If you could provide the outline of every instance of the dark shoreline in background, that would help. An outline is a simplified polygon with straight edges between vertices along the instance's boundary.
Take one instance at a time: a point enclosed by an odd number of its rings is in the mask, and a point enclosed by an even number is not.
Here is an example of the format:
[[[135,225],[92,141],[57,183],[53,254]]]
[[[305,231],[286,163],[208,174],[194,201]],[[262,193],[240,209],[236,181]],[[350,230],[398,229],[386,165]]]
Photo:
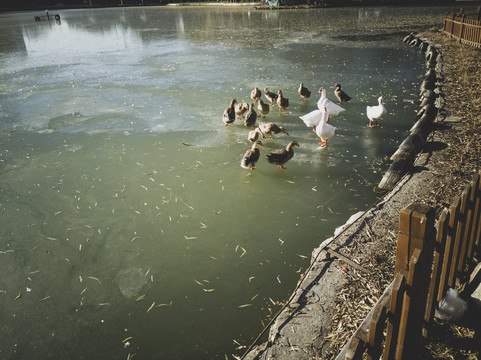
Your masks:
[[[146,0],[119,0],[115,3],[105,1],[99,4],[88,5],[99,0],[84,0],[76,2],[66,0],[70,3],[63,3],[59,1],[46,1],[38,2],[24,1],[18,1],[10,6],[0,6],[0,12],[20,11],[53,10],[86,9],[103,8],[154,6],[178,5],[187,6],[192,5],[211,4],[237,4],[241,5],[254,4],[260,4],[259,9],[282,9],[344,7],[381,6],[409,6],[413,7],[426,6],[439,6],[444,5],[448,6],[459,5],[460,7],[481,4],[481,1],[471,1],[441,0],[434,2],[431,0],[418,1],[412,0],[405,1],[399,0],[343,0],[339,1],[331,0],[309,0],[295,4],[270,7],[263,1],[198,1],[194,1]]]

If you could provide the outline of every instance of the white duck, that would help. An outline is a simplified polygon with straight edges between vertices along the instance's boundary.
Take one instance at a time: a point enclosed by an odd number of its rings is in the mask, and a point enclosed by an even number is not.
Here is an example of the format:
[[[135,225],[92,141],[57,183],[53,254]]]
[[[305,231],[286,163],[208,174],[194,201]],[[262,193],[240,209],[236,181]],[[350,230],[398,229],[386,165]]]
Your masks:
[[[326,107],[324,107],[322,113],[322,117],[320,122],[319,123],[314,129],[317,135],[321,138],[321,142],[318,143],[323,147],[326,147],[327,143],[327,140],[334,136],[336,128],[333,126],[327,123],[329,119],[329,115]]]
[[[337,115],[342,112],[346,110],[345,109],[328,99],[327,96],[325,88],[321,87],[318,92],[321,93],[321,96],[317,103],[318,108],[322,111],[325,106],[327,109],[327,111],[329,115],[333,116]]]
[[[381,95],[378,99],[378,103],[380,103],[376,106],[367,106],[366,110],[366,114],[369,119],[369,122],[368,127],[372,127],[379,126],[378,122],[381,118],[387,114],[387,110],[383,102],[383,98]],[[372,122],[376,122],[373,126]]]

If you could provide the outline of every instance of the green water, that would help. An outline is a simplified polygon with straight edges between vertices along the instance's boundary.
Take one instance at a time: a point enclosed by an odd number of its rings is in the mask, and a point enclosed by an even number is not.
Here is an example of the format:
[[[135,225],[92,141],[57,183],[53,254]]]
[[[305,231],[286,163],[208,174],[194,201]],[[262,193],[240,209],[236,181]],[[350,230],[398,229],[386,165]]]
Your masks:
[[[137,359],[221,359],[244,353],[242,346],[249,345],[291,292],[308,263],[312,249],[329,236],[354,213],[369,208],[382,194],[372,191],[389,165],[388,159],[413,124],[424,61],[418,50],[403,46],[402,39],[407,27],[438,24],[446,9],[433,8],[433,14],[419,18],[403,8],[328,9],[288,12],[264,12],[246,8],[144,8],[60,11],[61,23],[33,22],[34,13],[0,14],[0,319],[0,357],[7,359],[124,359],[134,354]],[[257,170],[246,171],[240,167],[240,158],[250,146],[241,120],[226,128],[221,114],[232,98],[247,102],[252,88],[282,89],[291,102],[286,113],[273,106],[266,120],[286,127],[290,131],[265,140]],[[327,88],[330,99],[337,81],[352,98],[344,113],[330,120],[338,129],[325,150],[319,147],[316,136],[298,117],[315,109],[320,85]],[[300,143],[285,171],[268,163],[263,155],[284,147],[293,139]],[[389,111],[380,128],[367,129],[366,105],[374,105],[381,94]],[[313,96],[305,103],[298,100],[297,87],[301,81],[312,90]]]

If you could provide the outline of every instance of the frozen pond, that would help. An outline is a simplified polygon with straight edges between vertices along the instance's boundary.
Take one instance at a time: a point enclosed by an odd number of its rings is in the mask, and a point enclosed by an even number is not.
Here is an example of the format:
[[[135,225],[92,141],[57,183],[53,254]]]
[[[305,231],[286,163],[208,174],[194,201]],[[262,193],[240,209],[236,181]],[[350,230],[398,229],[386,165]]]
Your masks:
[[[290,294],[309,262],[311,250],[356,212],[366,209],[382,195],[373,191],[389,164],[388,159],[412,126],[425,61],[418,50],[404,46],[401,39],[408,31],[441,25],[446,8],[360,8],[287,11],[256,11],[251,8],[167,7],[59,11],[61,22],[34,21],[36,13],[0,14],[0,315],[1,359],[124,359],[135,354],[138,359],[228,359],[241,354]],[[289,133],[265,139],[256,171],[241,169],[240,158],[250,146],[246,129],[241,120],[224,127],[221,114],[232,98],[246,102],[253,87],[279,89],[291,100],[286,113],[273,106],[266,120],[288,128]],[[338,128],[325,149],[319,148],[317,137],[298,117],[315,109],[320,85],[334,101],[334,83],[340,83],[353,100],[345,105],[346,111],[329,122]],[[301,144],[285,170],[267,163],[264,154],[284,147],[293,139]],[[366,105],[375,105],[382,94],[388,111],[381,128],[367,128]],[[301,81],[313,92],[309,101],[301,102],[296,89]]]

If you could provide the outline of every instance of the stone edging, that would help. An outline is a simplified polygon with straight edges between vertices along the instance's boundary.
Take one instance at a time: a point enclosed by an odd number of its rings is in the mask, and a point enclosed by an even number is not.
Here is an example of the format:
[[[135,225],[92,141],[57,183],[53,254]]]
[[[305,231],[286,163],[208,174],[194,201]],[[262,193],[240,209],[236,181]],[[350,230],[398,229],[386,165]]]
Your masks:
[[[444,108],[444,96],[442,90],[442,75],[443,61],[442,56],[435,45],[429,41],[411,33],[403,39],[404,43],[413,47],[417,47],[424,53],[426,60],[426,66],[427,70],[425,74],[424,79],[420,86],[420,92],[419,96],[420,108],[416,116],[416,121],[410,130],[410,134],[406,138],[400,145],[398,149],[390,158],[393,162],[384,175],[377,187],[381,190],[391,190],[398,182],[411,168],[414,163],[417,154],[421,152],[428,137],[439,112]]]

